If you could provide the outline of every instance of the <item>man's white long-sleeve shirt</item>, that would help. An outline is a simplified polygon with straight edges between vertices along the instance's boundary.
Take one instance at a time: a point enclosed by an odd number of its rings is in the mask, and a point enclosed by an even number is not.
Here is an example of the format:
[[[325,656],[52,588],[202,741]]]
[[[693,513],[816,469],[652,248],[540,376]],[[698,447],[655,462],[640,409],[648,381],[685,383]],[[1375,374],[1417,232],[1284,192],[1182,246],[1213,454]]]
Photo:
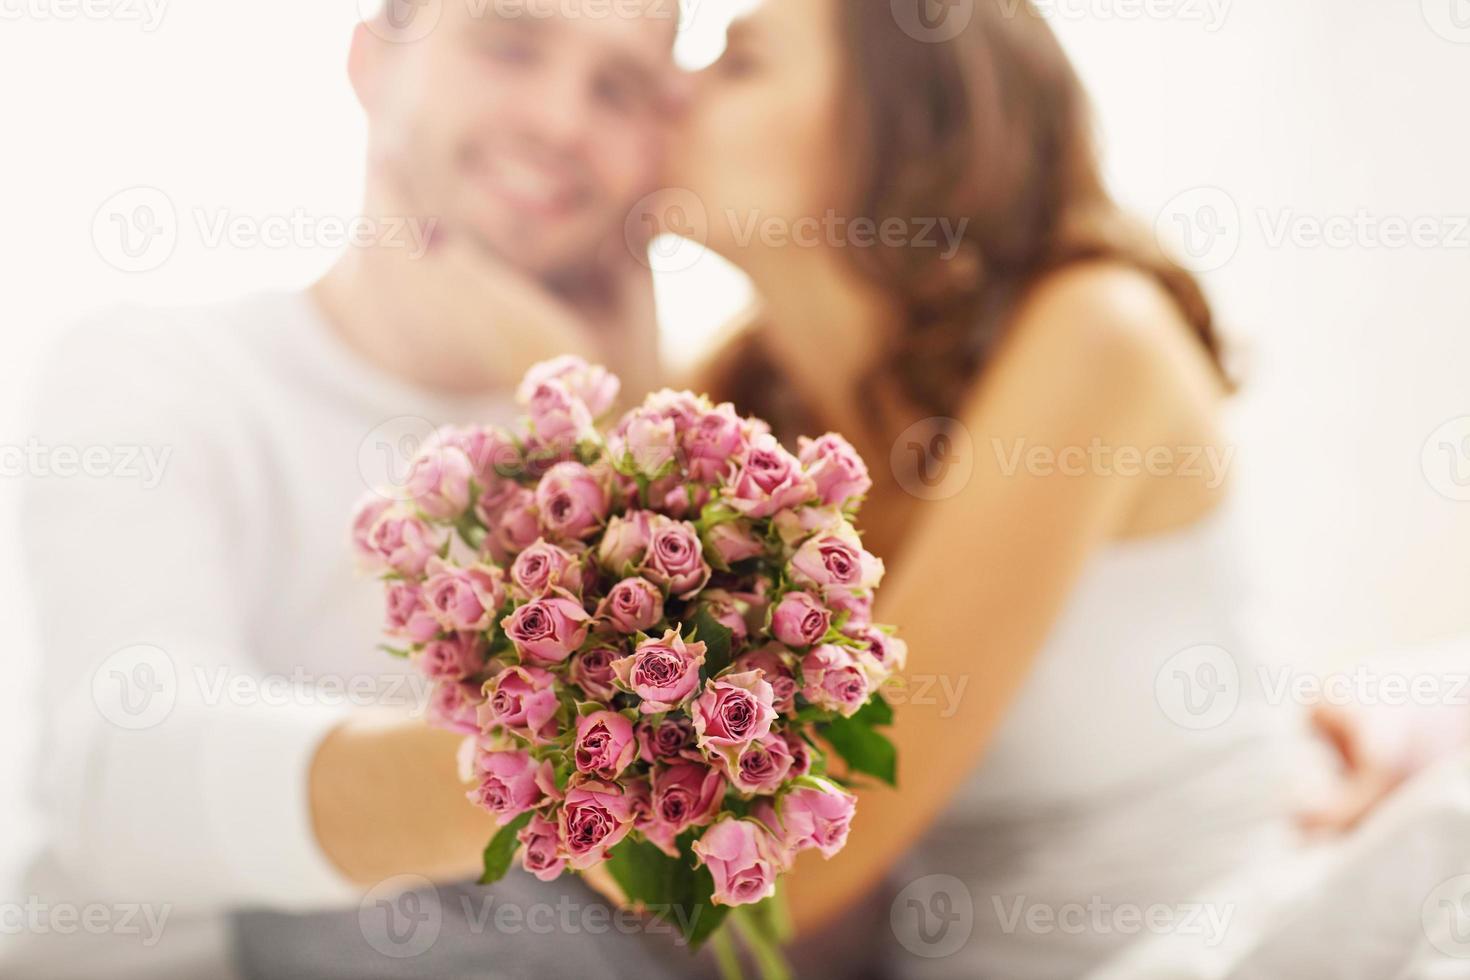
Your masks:
[[[347,530],[353,505],[374,484],[399,481],[414,447],[435,425],[466,421],[507,422],[511,401],[440,399],[376,371],[342,345],[306,295],[272,293],[206,309],[119,311],[82,324],[67,333],[41,382],[33,438],[55,458],[57,447],[73,448],[91,472],[31,479],[20,512],[28,579],[36,604],[45,730],[35,787],[48,832],[48,846],[27,878],[28,902],[107,908],[110,926],[101,932],[28,930],[14,974],[162,976],[226,976],[225,912],[243,906],[301,909],[355,903],[358,897],[318,850],[306,797],[309,766],[320,738],[352,708],[388,702],[422,703],[423,685],[381,651],[381,588],[354,569]],[[131,907],[135,933],[118,925]]]

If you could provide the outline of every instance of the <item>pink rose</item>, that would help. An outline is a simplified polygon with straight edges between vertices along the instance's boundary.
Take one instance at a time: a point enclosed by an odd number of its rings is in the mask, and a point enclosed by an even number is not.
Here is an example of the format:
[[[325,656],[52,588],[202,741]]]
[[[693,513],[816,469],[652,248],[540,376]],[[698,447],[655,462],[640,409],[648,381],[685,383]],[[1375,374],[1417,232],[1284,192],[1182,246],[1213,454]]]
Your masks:
[[[563,858],[557,836],[556,824],[538,814],[515,835],[520,844],[520,865],[543,882],[554,882],[566,868],[566,858]]]
[[[372,544],[371,533],[378,520],[393,507],[393,502],[378,493],[370,492],[360,499],[354,511],[351,530],[352,543],[359,562],[364,568],[375,569],[382,568],[383,558],[378,549]]]
[[[671,714],[663,717],[656,725],[652,719],[644,718],[635,727],[635,734],[638,741],[641,759],[651,764],[657,761],[671,761],[682,758],[693,747],[693,722],[688,716]]]
[[[771,629],[774,636],[783,643],[792,647],[808,647],[818,643],[828,634],[832,619],[831,612],[806,592],[794,591],[786,594],[777,605],[772,614]]]
[[[907,644],[901,639],[891,635],[869,624],[846,630],[849,635],[861,641],[864,645],[857,653],[858,662],[868,674],[874,687],[879,686],[890,677],[904,669],[907,657]]]
[[[825,596],[843,593],[853,594],[878,587],[884,573],[883,561],[863,549],[855,532],[847,531],[825,534],[814,537],[801,546],[792,557],[789,569],[792,581],[799,585],[816,587]]]
[[[666,481],[661,481],[650,487],[649,497],[663,512],[681,519],[702,509],[711,497],[710,489],[702,486],[694,486],[692,494],[690,485],[676,482],[666,491],[661,485]],[[674,474],[669,481],[677,481],[677,474]]]
[[[844,625],[844,631],[850,631],[858,627],[870,624],[872,616],[873,597],[871,592],[858,595],[838,589],[829,590],[825,598],[835,615],[847,614],[847,618]]]
[[[482,637],[476,633],[456,633],[446,638],[433,640],[417,656],[418,665],[424,676],[431,680],[442,681],[461,681],[478,673],[484,668],[486,660],[486,648]]]
[[[792,759],[792,765],[787,777],[794,779],[806,776],[812,769],[811,747],[801,736],[788,731],[785,736]]]
[[[633,826],[633,802],[630,796],[616,784],[587,780],[576,784],[569,788],[559,816],[559,837],[569,865],[575,870],[585,870],[604,861],[607,851],[621,841]]]
[[[446,631],[482,631],[489,628],[495,614],[504,603],[506,596],[500,569],[481,565],[462,567],[453,566],[435,557],[427,565],[429,576],[423,588],[424,598],[431,612]]]
[[[539,539],[535,543],[518,555],[512,565],[510,578],[518,596],[522,598],[539,598],[557,589],[579,596],[583,585],[581,564],[575,554]]]
[[[593,536],[607,518],[610,503],[607,490],[593,472],[578,462],[563,462],[555,465],[544,475],[535,490],[535,500],[542,527],[550,537],[561,540],[574,540]]]
[[[542,804],[544,795],[538,781],[538,774],[544,767],[543,780],[548,777],[550,766],[548,761],[538,765],[528,752],[520,751],[482,752],[477,759],[477,767],[480,773],[479,782],[475,789],[466,794],[471,801],[496,817],[497,825],[503,826],[522,813]]]
[[[702,546],[697,532],[692,524],[673,520],[662,515],[654,515],[650,520],[650,540],[648,550],[640,571],[644,577],[665,588],[680,598],[690,598],[706,585],[711,575],[711,569],[702,557]]]
[[[367,543],[380,563],[408,578],[421,578],[430,559],[436,556],[445,539],[444,529],[432,527],[421,519],[398,510],[389,510],[381,515],[368,534]]]
[[[725,780],[719,773],[703,763],[691,761],[679,761],[655,771],[652,780],[652,795],[649,819],[639,828],[649,839],[672,857],[678,857],[676,838],[688,828],[703,826],[711,822],[720,809],[725,795]]]
[[[769,434],[761,434],[753,437],[736,470],[725,486],[725,498],[732,507],[747,517],[758,518],[770,517],[779,511],[795,507],[812,499],[816,493],[813,484],[802,472],[800,463]]]
[[[614,683],[616,679],[612,664],[620,655],[620,651],[606,646],[598,646],[578,654],[572,659],[567,679],[581,688],[587,697],[605,702],[611,700],[617,693]]]
[[[663,594],[659,588],[645,579],[634,577],[622,580],[611,589],[601,605],[598,615],[609,622],[619,633],[630,634],[648,630],[655,626],[664,616]]]
[[[787,778],[793,764],[792,754],[785,736],[772,732],[745,745],[735,757],[719,756],[721,766],[730,781],[741,794],[774,794]]]
[[[845,846],[857,800],[831,782],[807,776],[801,785],[780,797],[776,806],[780,827],[778,831],[782,844],[793,852],[815,847],[829,860]]]
[[[523,398],[527,406],[531,428],[536,442],[548,447],[571,447],[580,442],[597,437],[590,407],[558,380],[548,379],[532,385],[523,391]]]
[[[743,654],[735,660],[734,666],[737,672],[760,671],[764,679],[771,684],[773,691],[773,703],[778,713],[785,714],[795,711],[795,699],[798,686],[792,669],[788,664],[785,648],[775,643]]]
[[[686,642],[677,631],[669,628],[661,638],[647,640],[637,646],[633,654],[613,662],[613,668],[621,685],[641,697],[640,713],[649,714],[674,710],[686,702],[698,688],[700,670],[705,660],[706,646],[703,642]]]
[[[629,470],[650,479],[659,477],[676,461],[678,454],[678,430],[675,420],[645,406],[633,410],[625,415],[609,436],[608,451],[611,459],[625,472]]]
[[[453,521],[465,513],[471,502],[471,483],[473,471],[469,457],[460,449],[453,446],[430,444],[411,462],[406,485],[407,494],[424,514],[435,520]]]
[[[692,845],[700,863],[709,868],[714,882],[713,903],[734,906],[757,903],[774,895],[777,874],[782,870],[782,860],[777,844],[759,823],[749,820],[728,818],[715,824]]]
[[[550,672],[538,667],[521,665],[506,668],[485,685],[486,699],[478,714],[478,729],[488,732],[500,727],[539,743],[547,741],[556,735],[556,715],[559,708],[556,679]]]
[[[556,824],[536,814],[526,826],[518,832],[517,839],[521,842],[520,859],[523,867],[541,881],[548,882],[555,880],[565,870],[566,862],[560,851],[558,829]]]
[[[416,644],[424,643],[436,636],[440,630],[439,622],[424,601],[420,585],[404,580],[388,582],[385,593],[387,631],[392,635],[403,637]]]
[[[830,644],[823,644],[812,649],[803,659],[801,665],[804,697],[813,704],[825,709],[835,710],[846,718],[856,714],[868,700],[871,690],[869,678],[851,653],[845,648]]]
[[[581,717],[578,721],[574,749],[575,764],[579,771],[611,780],[616,779],[633,760],[637,750],[632,723],[622,715],[611,711],[599,711]]]
[[[724,589],[711,589],[703,592],[700,596],[700,605],[713,619],[731,632],[733,644],[738,647],[749,637],[750,627],[746,617],[750,607],[743,597],[737,596]]]
[[[598,548],[598,560],[602,567],[621,577],[625,576],[632,568],[643,562],[649,544],[651,529],[649,511],[631,511],[622,516],[614,516],[609,522]]]
[[[687,458],[686,467],[691,478],[702,483],[716,483],[728,476],[735,460],[746,449],[746,433],[741,420],[731,405],[723,404],[702,414],[683,436]]]
[[[765,555],[765,543],[746,521],[727,521],[715,525],[707,530],[704,537],[704,543],[707,551],[715,556],[719,563],[726,568],[738,562]]]
[[[474,478],[485,491],[501,488],[507,484],[514,485],[510,477],[521,468],[520,454],[509,434],[499,428],[486,426],[444,426],[436,432],[433,439],[438,444],[459,449],[469,459]]]
[[[593,418],[600,417],[612,407],[620,390],[620,380],[602,366],[594,365],[574,355],[564,355],[535,365],[528,370],[518,390],[517,398],[523,405],[533,402],[540,386],[549,382],[558,382],[574,397],[584,403]]]
[[[471,736],[480,732],[478,717],[480,707],[485,701],[478,684],[458,681],[445,681],[433,684],[426,711],[426,719],[432,726]]]
[[[799,459],[816,488],[817,496],[823,505],[844,507],[861,499],[873,487],[867,466],[849,442],[840,435],[829,433],[816,440],[801,439],[799,445]]]
[[[543,664],[559,663],[566,660],[586,640],[590,618],[578,601],[558,596],[533,600],[519,607],[502,620],[502,626],[522,657]]]
[[[497,507],[476,514],[488,530],[486,546],[492,555],[503,562],[508,560],[533,544],[540,536],[540,526],[533,492],[523,487],[515,486],[506,494]]]
[[[744,673],[729,674],[708,681],[704,693],[696,700],[692,714],[698,743],[702,750],[724,754],[730,750],[737,750],[768,733],[776,716],[772,686],[757,670]]]

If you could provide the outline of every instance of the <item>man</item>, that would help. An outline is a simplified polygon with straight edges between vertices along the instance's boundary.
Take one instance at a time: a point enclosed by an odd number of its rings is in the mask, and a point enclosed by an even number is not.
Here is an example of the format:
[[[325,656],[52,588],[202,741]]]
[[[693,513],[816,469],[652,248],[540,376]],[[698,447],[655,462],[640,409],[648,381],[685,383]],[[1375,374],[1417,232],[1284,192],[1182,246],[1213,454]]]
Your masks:
[[[397,712],[384,720],[355,709],[414,698],[418,689],[376,647],[381,611],[378,587],[352,572],[344,521],[367,486],[400,478],[405,454],[438,423],[510,419],[510,386],[533,361],[571,351],[609,364],[635,396],[656,374],[651,287],[629,211],[652,185],[671,94],[675,1],[448,0],[401,4],[356,28],[348,71],[370,125],[366,220],[384,230],[373,245],[353,248],[307,294],[267,295],[206,309],[113,313],[70,332],[43,384],[36,437],[47,445],[134,447],[168,462],[157,485],[115,480],[40,481],[29,487],[22,522],[42,644],[44,747],[38,790],[52,838],[27,880],[28,907],[49,910],[0,965],[5,976],[221,977],[440,974],[454,920],[494,932],[456,892],[427,884],[469,878],[492,824],[465,802],[454,769],[455,740]],[[507,948],[489,934],[474,949],[510,968],[530,969],[515,957],[560,955],[552,938]],[[335,906],[351,910],[317,928],[292,918],[231,917],[246,906],[296,914]],[[429,235],[423,255],[388,230],[410,224]],[[416,903],[399,907],[399,891],[417,885]]]

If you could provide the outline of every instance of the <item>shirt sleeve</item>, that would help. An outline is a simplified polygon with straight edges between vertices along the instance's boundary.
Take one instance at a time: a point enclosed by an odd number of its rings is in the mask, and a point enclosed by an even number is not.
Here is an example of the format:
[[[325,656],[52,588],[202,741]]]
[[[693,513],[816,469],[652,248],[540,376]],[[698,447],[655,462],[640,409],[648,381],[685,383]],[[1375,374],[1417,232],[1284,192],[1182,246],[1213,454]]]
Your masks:
[[[315,839],[307,793],[309,768],[321,738],[342,720],[343,711],[284,689],[266,699],[258,694],[268,682],[251,646],[252,589],[244,545],[270,521],[250,492],[251,439],[219,364],[204,363],[137,315],[74,327],[63,340],[42,383],[30,430],[38,459],[21,494],[21,529],[40,642],[42,742],[37,786],[54,856],[77,887],[98,898],[167,902],[180,909],[214,909],[250,905],[300,910],[355,900],[356,892],[321,853]]]

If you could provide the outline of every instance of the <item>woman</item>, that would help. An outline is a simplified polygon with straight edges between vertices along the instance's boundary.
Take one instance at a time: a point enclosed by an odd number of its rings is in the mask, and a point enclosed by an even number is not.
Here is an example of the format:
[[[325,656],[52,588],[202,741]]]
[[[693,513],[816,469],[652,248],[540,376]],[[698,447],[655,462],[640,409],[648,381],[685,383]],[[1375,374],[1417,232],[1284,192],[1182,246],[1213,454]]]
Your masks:
[[[761,316],[717,354],[701,386],[773,421],[786,437],[834,430],[849,434],[872,467],[875,485],[863,512],[870,547],[889,561],[880,619],[901,624],[913,654],[896,726],[901,790],[864,792],[850,845],[838,861],[801,865],[791,879],[791,906],[802,931],[826,926],[906,859],[892,921],[904,948],[892,968],[906,976],[1074,977],[1139,949],[1145,933],[1230,957],[1228,968],[1250,972],[1252,954],[1292,962],[1265,931],[1229,926],[1230,915],[1270,911],[1259,895],[1194,909],[1230,873],[1297,860],[1291,791],[1307,741],[1298,719],[1265,709],[1244,612],[1245,578],[1235,561],[1227,474],[1196,461],[1230,459],[1219,420],[1229,387],[1211,314],[1195,281],[1158,254],[1104,193],[1079,83],[1044,20],[1022,0],[950,5],[951,16],[972,16],[962,32],[943,38],[890,3],[772,0],[733,27],[725,56],[701,76],[668,181],[705,203],[709,244],[749,273],[762,299]],[[1423,896],[1458,869],[1437,849],[1415,864],[1354,863],[1356,887],[1407,888],[1391,920],[1417,922]],[[1334,951],[1374,976],[1359,945],[1404,958],[1414,935],[1392,941],[1359,911],[1350,941],[1310,950],[1311,975],[1347,975],[1325,959]],[[1369,810],[1396,780],[1366,772],[1344,827]],[[1127,911],[1159,906],[1172,916],[1130,929]]]

